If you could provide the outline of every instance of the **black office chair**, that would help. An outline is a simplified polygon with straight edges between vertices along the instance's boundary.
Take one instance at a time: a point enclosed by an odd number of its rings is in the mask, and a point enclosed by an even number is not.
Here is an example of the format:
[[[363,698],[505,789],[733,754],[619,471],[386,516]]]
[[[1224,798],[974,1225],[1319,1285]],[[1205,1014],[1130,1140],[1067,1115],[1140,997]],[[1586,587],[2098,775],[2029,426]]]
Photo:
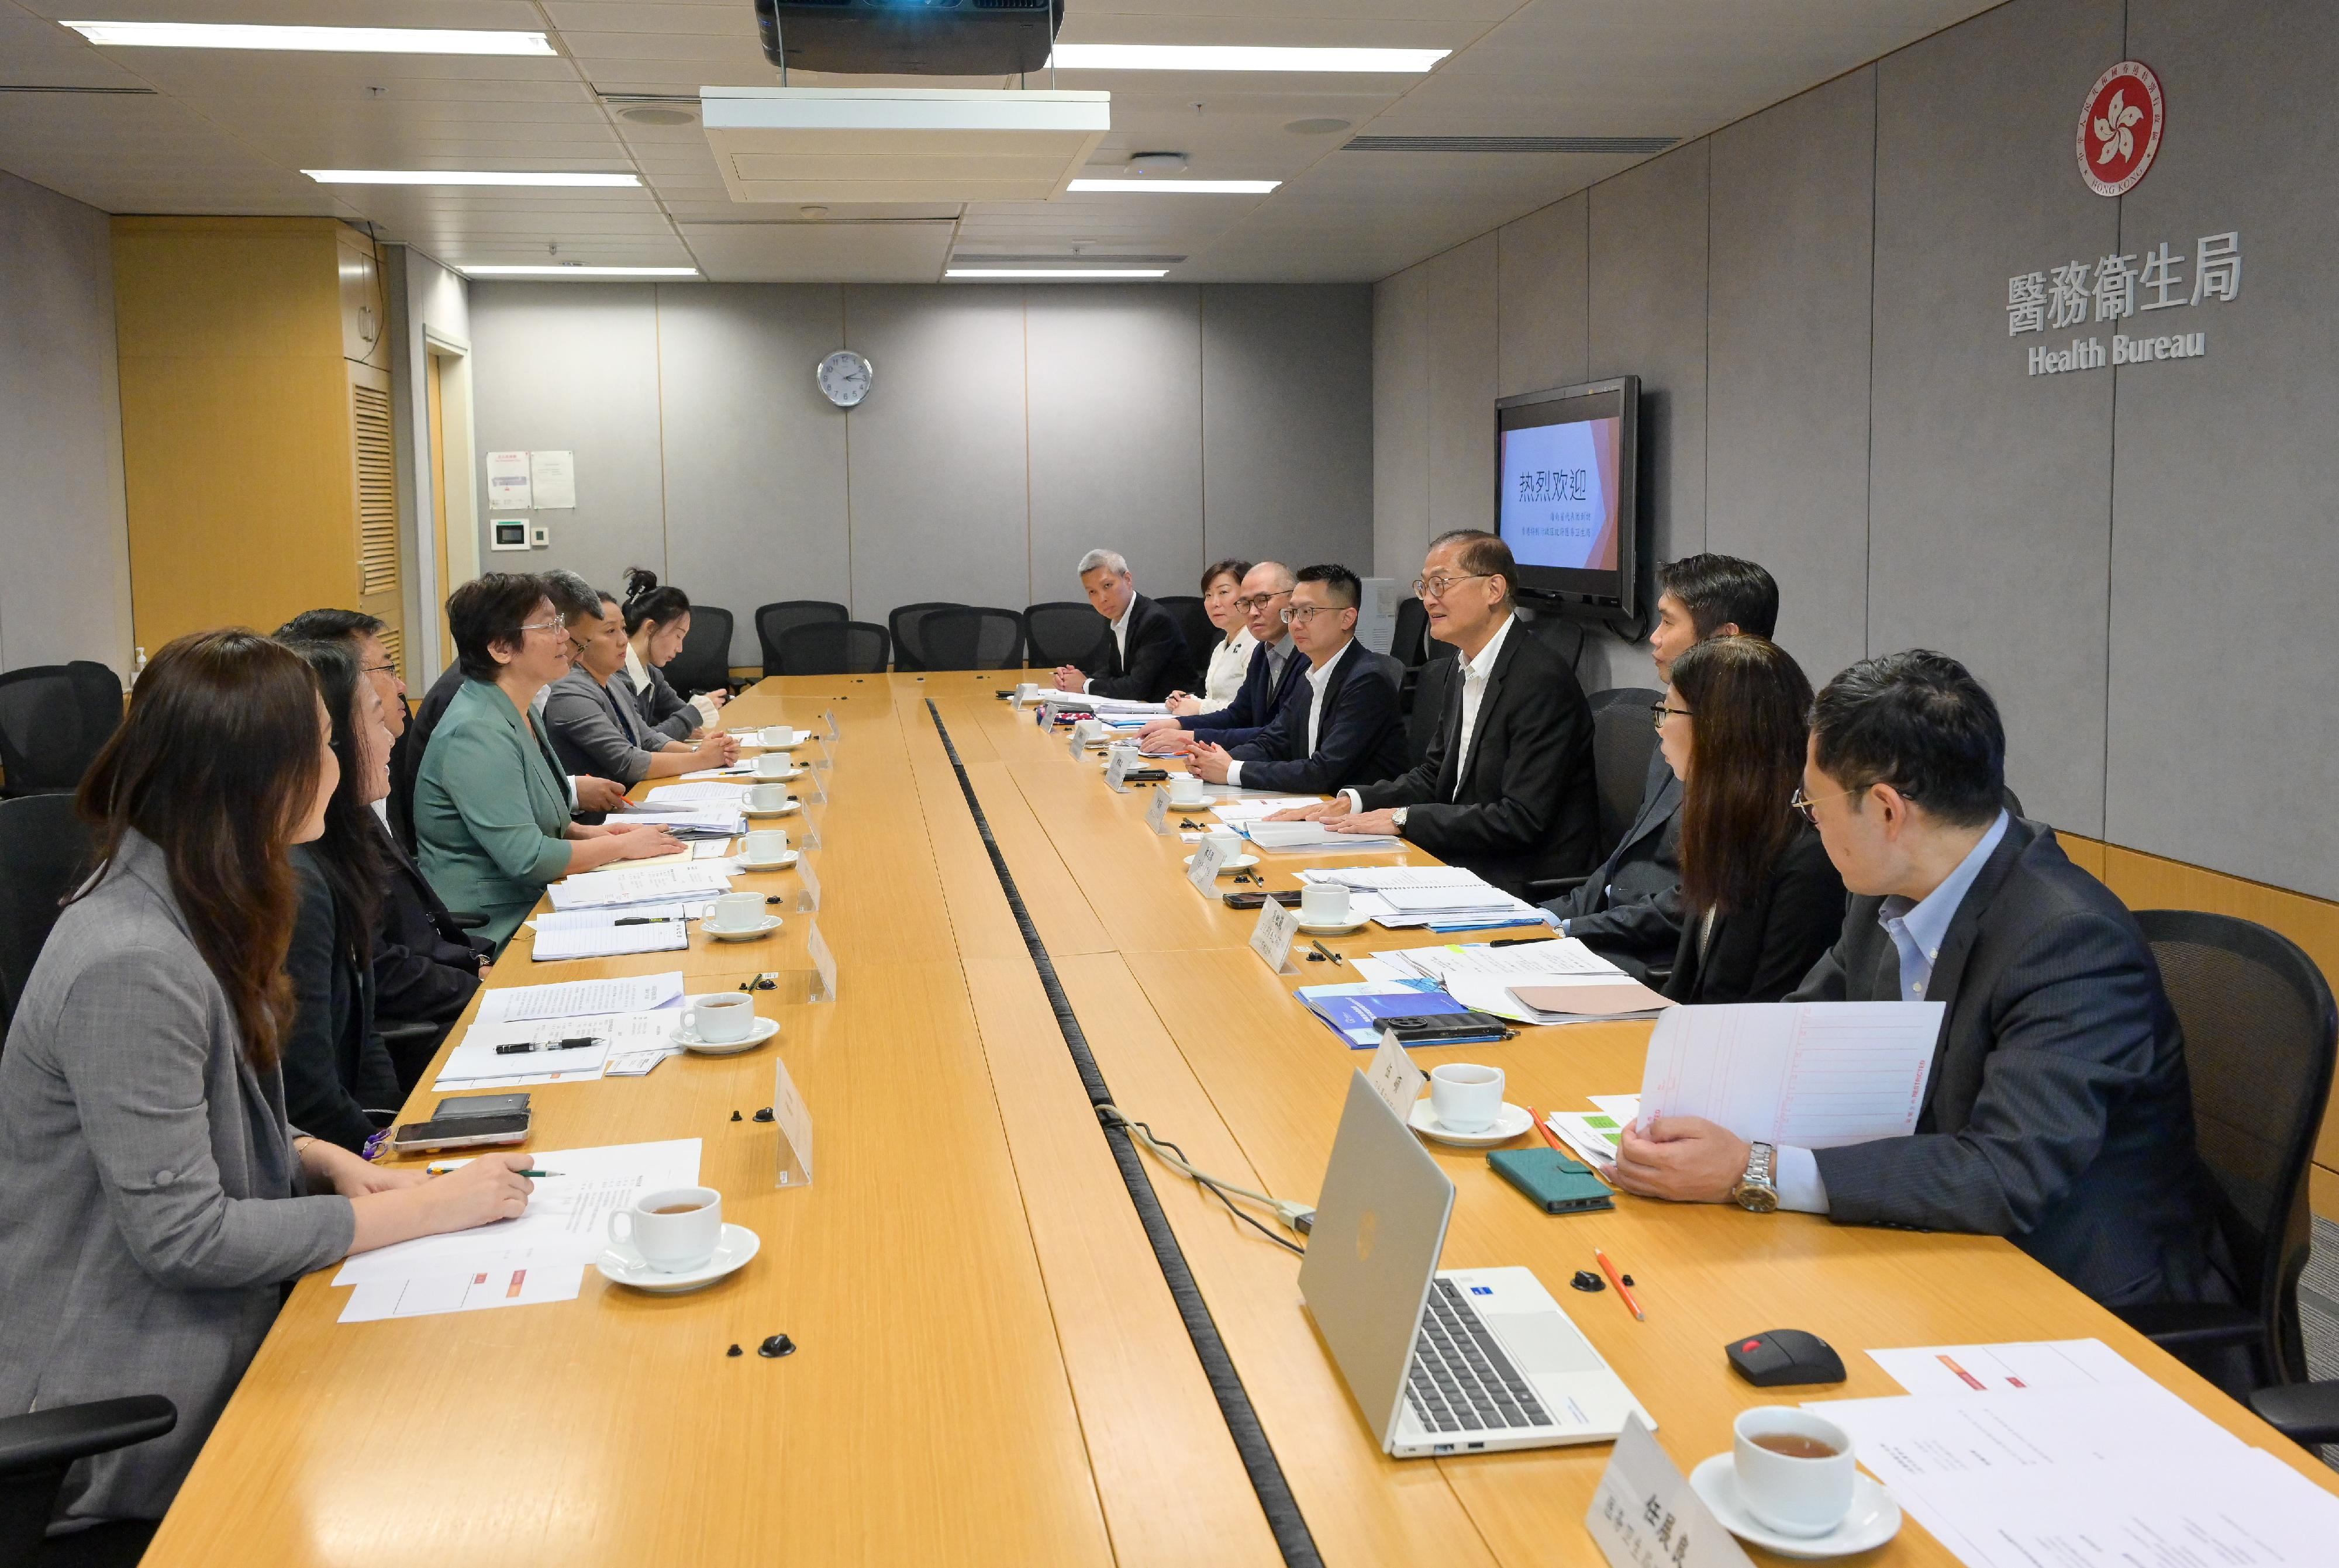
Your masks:
[[[1206,672],[1212,656],[1225,636],[1209,619],[1204,601],[1197,596],[1166,596],[1154,601],[1171,613],[1180,627],[1189,656],[1190,674],[1197,678]],[[1189,689],[1201,684],[1199,678],[1179,683]]]
[[[922,629],[926,618],[941,611],[973,607],[956,601],[928,601],[898,606],[890,613],[887,624],[891,637],[895,667],[902,670],[921,671],[933,667],[927,661]]]
[[[847,621],[810,623],[792,628],[783,636],[779,648],[781,675],[799,676],[885,673],[891,639],[885,627],[871,623]]]
[[[1657,741],[1651,709],[1663,694],[1654,688],[1611,688],[1591,694],[1586,700],[1593,712],[1594,780],[1598,823],[1595,864],[1613,852],[1637,815]],[[1584,876],[1542,880],[1530,884],[1527,896],[1535,902],[1554,898],[1582,883]]]
[[[1053,601],[1031,605],[1024,610],[1029,664],[1038,669],[1054,669],[1067,665],[1089,669],[1110,628],[1086,601]]]
[[[1025,635],[1021,615],[1012,609],[978,606],[937,611],[920,618],[925,668],[935,671],[1021,669],[1024,659]]]
[[[1441,718],[1448,704],[1454,678],[1462,666],[1449,660],[1426,663],[1406,672],[1406,679],[1412,687],[1410,705],[1404,710],[1411,764],[1418,765],[1426,759]]]
[[[59,666],[31,666],[0,675],[0,768],[5,768],[0,795],[17,796],[72,790],[121,721],[124,702],[120,678],[106,666],[87,660]]]
[[[779,639],[788,630],[799,625],[844,622],[851,619],[848,606],[838,603],[808,599],[775,602],[759,606],[754,616],[765,676],[781,675],[778,654]]]
[[[2217,1209],[2239,1275],[2240,1304],[2156,1305],[2119,1309],[2120,1317],[2171,1353],[2190,1360],[2236,1347],[2247,1353],[2256,1385],[2299,1384],[2306,1377],[2296,1287],[2311,1249],[2307,1172],[2339,1050],[2339,1020],[2329,986],[2311,958],[2281,934],[2236,917],[2194,911],[2147,910],[2137,913],[2183,1031],[2198,1151],[2213,1179]],[[2328,1437],[2339,1439],[2339,1387],[2334,1387]]]
[[[163,1396],[148,1395],[80,1403],[0,1417],[0,1563],[41,1568],[53,1564],[135,1564],[154,1528],[153,1521],[123,1521],[105,1524],[44,1545],[44,1535],[69,1467],[79,1460],[167,1435],[176,1425],[176,1407]]]
[[[735,621],[730,610],[696,603],[691,608],[691,625],[681,649],[663,670],[677,695],[687,698],[704,692],[728,691],[730,685],[729,664]]]
[[[1390,656],[1409,669],[1421,665],[1427,656],[1424,645],[1427,640],[1427,621],[1426,606],[1417,596],[1408,595],[1400,600],[1396,613]]]
[[[54,794],[0,800],[0,1032],[11,1018],[48,933],[59,917],[61,902],[94,868],[95,841],[75,814],[71,794]]]

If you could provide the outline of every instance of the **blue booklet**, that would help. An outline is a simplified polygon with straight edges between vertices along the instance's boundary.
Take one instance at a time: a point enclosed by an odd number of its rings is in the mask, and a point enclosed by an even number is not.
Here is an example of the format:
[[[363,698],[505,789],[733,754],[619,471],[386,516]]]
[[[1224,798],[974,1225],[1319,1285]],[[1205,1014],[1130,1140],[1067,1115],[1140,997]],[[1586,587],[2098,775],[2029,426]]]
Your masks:
[[[1294,992],[1304,1004],[1355,1050],[1377,1049],[1380,1039],[1379,1021],[1385,1018],[1460,1012],[1469,1011],[1428,979],[1382,982],[1357,982],[1300,987]]]

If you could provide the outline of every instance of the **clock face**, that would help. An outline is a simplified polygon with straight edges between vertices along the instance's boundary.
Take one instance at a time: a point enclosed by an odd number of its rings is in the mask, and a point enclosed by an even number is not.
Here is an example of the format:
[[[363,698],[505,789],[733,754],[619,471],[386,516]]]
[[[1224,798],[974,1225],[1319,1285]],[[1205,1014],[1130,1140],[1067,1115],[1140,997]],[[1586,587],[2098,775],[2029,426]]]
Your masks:
[[[816,380],[820,389],[837,407],[849,409],[861,403],[870,391],[874,370],[868,359],[849,350],[842,350],[826,356],[817,367]]]

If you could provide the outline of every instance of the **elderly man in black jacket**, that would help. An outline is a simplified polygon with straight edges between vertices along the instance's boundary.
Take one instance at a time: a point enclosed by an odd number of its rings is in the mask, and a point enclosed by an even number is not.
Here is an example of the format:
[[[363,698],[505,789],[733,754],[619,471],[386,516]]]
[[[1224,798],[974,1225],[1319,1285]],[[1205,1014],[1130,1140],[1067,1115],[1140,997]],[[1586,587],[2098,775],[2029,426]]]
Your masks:
[[[1053,672],[1058,690],[1157,704],[1193,679],[1192,656],[1175,616],[1136,591],[1127,560],[1116,551],[1092,548],[1080,561],[1079,575],[1090,602],[1109,625],[1086,663],[1089,668],[1067,665]]]

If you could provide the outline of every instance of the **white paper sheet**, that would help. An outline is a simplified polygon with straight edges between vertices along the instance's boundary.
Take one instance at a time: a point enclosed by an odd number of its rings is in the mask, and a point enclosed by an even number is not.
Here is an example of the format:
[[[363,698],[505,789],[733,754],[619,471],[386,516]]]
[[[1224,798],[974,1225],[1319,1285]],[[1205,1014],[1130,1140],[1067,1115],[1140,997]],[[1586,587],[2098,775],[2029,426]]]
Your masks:
[[[1565,983],[1570,978],[1584,977],[1598,982],[1611,981],[1624,972],[1578,939],[1562,938],[1499,948],[1485,943],[1447,944],[1405,950],[1409,960],[1426,974],[1437,979],[1466,973],[1502,978],[1506,984]]]
[[[571,451],[548,451],[528,452],[528,470],[533,509],[573,509],[576,505],[574,455]]]
[[[1837,1002],[1674,1007],[1663,1012],[1651,1039],[1641,1094],[1644,1117],[1696,1116],[1717,1123],[1742,1139],[1814,1149],[1910,1134],[1916,1126],[1944,1009],[1940,1002]]]
[[[572,1018],[637,1011],[678,1003],[683,994],[683,974],[677,971],[643,976],[561,982],[492,989],[483,996],[474,1027],[540,1020]]]
[[[496,1263],[457,1272],[359,1284],[352,1292],[338,1320],[344,1324],[449,1313],[476,1311],[577,1299],[585,1269],[580,1265],[507,1264]]]
[[[1258,821],[1275,813],[1319,803],[1321,796],[1282,797],[1240,797],[1209,801],[1197,809],[1205,810],[1216,815],[1223,823],[1233,824]]]
[[[530,956],[534,962],[557,962],[686,950],[689,944],[688,925],[682,921],[660,921],[631,925],[612,924],[593,928],[538,932],[531,944]]]
[[[753,785],[752,782],[730,782],[708,779],[660,785],[653,788],[646,798],[646,804],[655,807],[707,804],[734,804],[742,800]]]
[[[627,823],[664,824],[680,833],[718,834],[727,837],[745,831],[738,808],[732,803],[670,803],[662,804],[630,807],[620,814]],[[660,857],[662,864],[668,857]]]
[[[485,455],[487,488],[491,510],[529,510],[534,507],[528,452],[489,452]]]
[[[596,906],[564,912],[548,912],[532,916],[525,923],[536,932],[577,931],[607,928],[623,920],[658,918],[672,920],[695,920],[703,918],[712,907],[712,898],[632,905]]]
[[[548,892],[556,911],[608,905],[637,903],[710,895],[730,891],[731,876],[708,863],[665,864],[633,870],[604,870],[567,878],[552,883]]]
[[[2086,1339],[1870,1349],[1866,1353],[1911,1394],[2025,1392],[2070,1387],[2150,1384],[2147,1375],[2099,1339]]]
[[[1304,850],[1313,853],[1384,853],[1402,847],[1402,841],[1391,836],[1335,833],[1317,822],[1254,822],[1239,824],[1243,833],[1260,848],[1276,853]]]
[[[733,838],[725,838],[696,842],[688,847],[691,858],[703,861],[728,859],[733,855]]]

